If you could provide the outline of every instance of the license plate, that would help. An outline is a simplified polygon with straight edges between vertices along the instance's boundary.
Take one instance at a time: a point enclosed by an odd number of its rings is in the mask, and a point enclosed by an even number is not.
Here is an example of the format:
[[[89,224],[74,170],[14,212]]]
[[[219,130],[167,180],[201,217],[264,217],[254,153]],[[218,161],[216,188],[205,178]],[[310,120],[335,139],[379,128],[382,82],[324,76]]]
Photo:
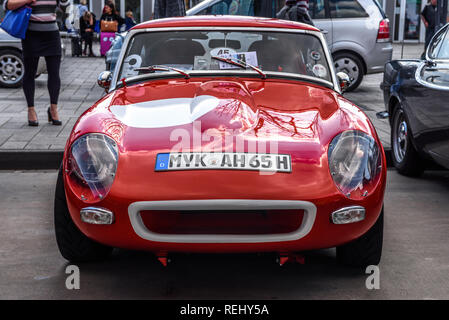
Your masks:
[[[291,156],[287,154],[273,154],[251,153],[194,153],[158,153],[156,161],[155,171],[195,170],[209,169],[210,170],[244,170],[259,171],[282,172],[291,173]]]

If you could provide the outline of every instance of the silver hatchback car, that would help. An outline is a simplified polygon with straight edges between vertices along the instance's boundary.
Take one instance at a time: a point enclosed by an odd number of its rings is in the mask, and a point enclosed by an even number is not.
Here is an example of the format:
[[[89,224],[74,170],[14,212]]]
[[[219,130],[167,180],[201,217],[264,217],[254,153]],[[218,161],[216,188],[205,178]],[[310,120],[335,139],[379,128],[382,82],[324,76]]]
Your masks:
[[[314,23],[324,33],[333,57],[335,68],[337,72],[343,71],[350,76],[351,82],[347,92],[355,89],[361,84],[364,74],[379,73],[383,72],[385,63],[391,60],[393,49],[390,37],[389,21],[377,0],[309,0],[309,11]],[[187,15],[243,15],[267,17],[275,17],[283,6],[286,0],[205,0],[187,11]]]

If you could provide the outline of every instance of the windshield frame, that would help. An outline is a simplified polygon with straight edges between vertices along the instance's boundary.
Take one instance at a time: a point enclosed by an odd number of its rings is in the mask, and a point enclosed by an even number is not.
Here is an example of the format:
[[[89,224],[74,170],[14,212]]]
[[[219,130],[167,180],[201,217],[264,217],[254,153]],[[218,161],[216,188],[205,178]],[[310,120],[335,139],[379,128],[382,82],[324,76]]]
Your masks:
[[[110,88],[108,92],[111,92],[118,88],[123,86],[122,81],[118,77],[130,43],[133,37],[141,33],[180,31],[233,31],[274,32],[295,33],[306,34],[318,38],[322,46],[332,81],[325,80],[320,78],[311,76],[294,73],[267,71],[261,70],[270,78],[289,78],[295,80],[302,80],[319,84],[331,88],[341,94],[340,86],[339,86],[326,40],[321,32],[301,29],[275,28],[243,27],[207,27],[180,27],[158,28],[150,28],[134,29],[130,30],[124,41],[123,46],[117,61],[116,70],[113,75]],[[200,76],[211,76],[216,77],[221,75],[226,76],[233,76],[248,77],[261,76],[255,71],[250,69],[246,70],[241,69],[231,72],[223,70],[193,70],[188,72],[191,77]],[[127,80],[133,82],[139,82],[148,79],[163,77],[171,77],[176,78],[179,73],[171,72],[166,72],[155,74],[146,74],[128,78]]]

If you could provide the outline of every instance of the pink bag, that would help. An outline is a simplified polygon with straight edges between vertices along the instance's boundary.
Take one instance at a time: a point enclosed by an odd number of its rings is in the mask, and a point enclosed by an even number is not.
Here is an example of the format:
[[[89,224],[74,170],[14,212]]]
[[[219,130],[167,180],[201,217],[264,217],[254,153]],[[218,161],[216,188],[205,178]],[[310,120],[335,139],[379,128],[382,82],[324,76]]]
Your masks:
[[[111,46],[111,43],[115,37],[115,33],[100,32],[100,52],[101,56],[104,56]]]

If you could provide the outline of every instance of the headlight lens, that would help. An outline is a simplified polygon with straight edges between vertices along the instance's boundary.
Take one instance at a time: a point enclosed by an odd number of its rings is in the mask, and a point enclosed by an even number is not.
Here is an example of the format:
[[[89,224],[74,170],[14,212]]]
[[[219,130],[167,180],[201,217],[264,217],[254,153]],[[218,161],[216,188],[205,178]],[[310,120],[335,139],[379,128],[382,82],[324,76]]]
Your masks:
[[[341,192],[352,199],[360,199],[368,195],[379,180],[381,169],[381,155],[379,147],[374,139],[370,136],[360,131],[345,131],[334,138],[329,146],[328,155],[330,172],[336,185]]]
[[[77,190],[74,190],[81,200],[88,202],[94,202],[103,199],[109,191],[114,180],[117,168],[118,158],[118,148],[116,142],[111,138],[103,134],[94,133],[84,135],[79,138],[72,144],[68,160],[68,172],[74,187]]]

